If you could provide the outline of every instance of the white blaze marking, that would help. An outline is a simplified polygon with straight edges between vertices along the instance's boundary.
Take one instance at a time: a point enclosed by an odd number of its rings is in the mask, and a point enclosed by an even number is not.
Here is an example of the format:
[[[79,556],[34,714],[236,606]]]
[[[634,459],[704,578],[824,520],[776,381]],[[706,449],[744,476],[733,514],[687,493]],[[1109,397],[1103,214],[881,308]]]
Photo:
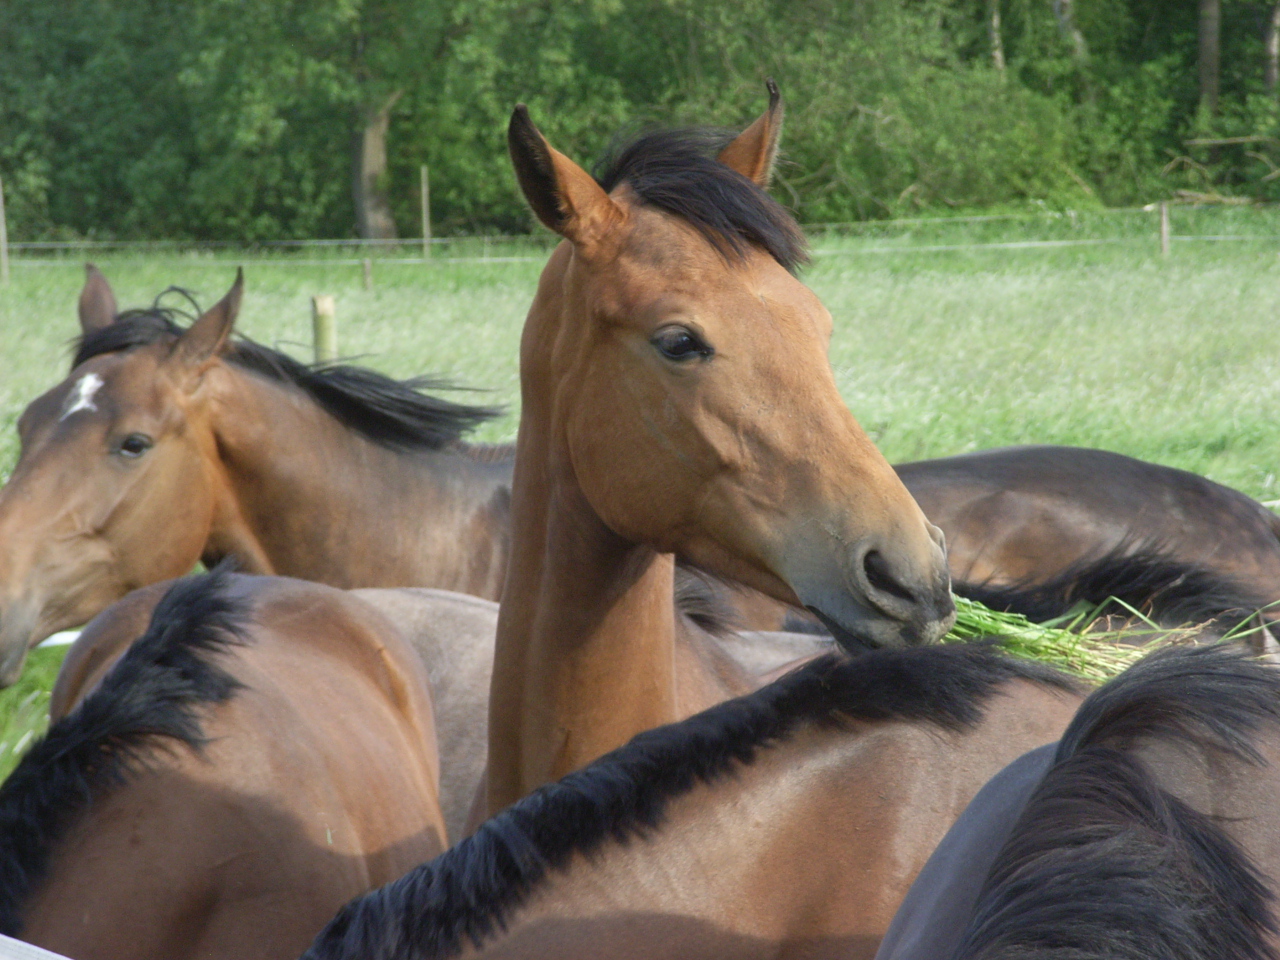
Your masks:
[[[72,393],[68,398],[68,405],[60,419],[64,419],[81,410],[97,411],[97,407],[93,402],[93,398],[96,393],[104,384],[102,378],[95,373],[88,373],[78,381]]]

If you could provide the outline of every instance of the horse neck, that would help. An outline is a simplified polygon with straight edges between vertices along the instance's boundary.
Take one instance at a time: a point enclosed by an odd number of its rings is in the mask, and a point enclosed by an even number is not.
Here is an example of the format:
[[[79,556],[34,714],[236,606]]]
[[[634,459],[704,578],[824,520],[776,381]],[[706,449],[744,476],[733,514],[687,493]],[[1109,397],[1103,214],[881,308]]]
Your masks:
[[[551,449],[544,427],[529,416],[527,404],[519,434],[512,494],[512,551],[498,622],[491,695],[488,783],[490,812],[501,809],[543,783],[558,778],[619,745],[638,732],[676,719],[676,633],[672,558],[616,536],[591,509],[563,457]]]
[[[752,762],[670,801],[658,827],[624,843],[611,839],[590,855],[573,857],[565,870],[550,874],[506,923],[507,935],[477,951],[477,956],[548,960],[553,956],[593,956],[611,960],[674,955],[690,958],[790,956],[798,949],[805,956],[871,957],[914,867],[917,844],[904,830],[898,807],[884,799],[887,792],[897,801],[910,792],[896,787],[905,778],[893,761],[912,758],[910,749],[896,751],[901,724],[891,724],[865,739],[845,728],[807,729],[792,738],[757,751]]]
[[[642,838],[621,842],[610,838],[588,856],[574,856],[566,869],[549,875],[507,922],[507,936],[478,951],[480,956],[535,958],[588,955],[610,960],[670,955],[675,942],[681,957],[766,956],[837,956],[871,958],[911,883],[952,823],[991,776],[1024,752],[1057,738],[1079,704],[1079,696],[1021,680],[1008,683],[987,702],[985,718],[967,732],[948,732],[928,722],[901,720],[806,725],[781,741],[757,747],[750,762],[668,801],[657,829],[644,828]]]
[[[506,563],[509,463],[483,463],[458,450],[399,452],[378,445],[342,425],[302,393],[223,364],[213,409],[212,427],[217,443],[221,489],[205,559],[235,555],[246,572],[294,576],[348,588],[379,586],[425,586],[456,590],[497,599]]]

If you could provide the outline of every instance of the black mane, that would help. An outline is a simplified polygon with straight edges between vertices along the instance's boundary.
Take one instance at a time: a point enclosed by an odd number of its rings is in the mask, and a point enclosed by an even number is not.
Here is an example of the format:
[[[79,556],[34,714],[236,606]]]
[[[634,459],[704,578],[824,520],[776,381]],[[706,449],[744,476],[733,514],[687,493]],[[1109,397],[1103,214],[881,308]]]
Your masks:
[[[703,127],[649,132],[613,152],[597,165],[594,176],[607,193],[626,182],[643,202],[688,221],[723,253],[741,256],[749,245],[760,246],[791,272],[808,260],[803,232],[791,214],[758,185],[714,158],[733,136]]]
[[[22,911],[29,897],[45,877],[51,855],[79,815],[145,765],[154,753],[176,742],[198,750],[204,745],[199,708],[229,699],[241,685],[209,658],[230,644],[241,642],[244,611],[225,593],[223,572],[178,581],[166,594],[153,613],[150,625],[76,709],[57,722],[26,754],[0,788],[0,933],[15,937],[21,935]]]
[[[1101,556],[1078,561],[1044,583],[1020,583],[1001,586],[982,583],[956,583],[953,592],[980,602],[992,609],[1023,614],[1033,621],[1041,622],[1063,616],[1082,605],[1095,608],[1095,615],[1132,615],[1124,605],[1136,609],[1161,626],[1206,624],[1223,631],[1231,630],[1270,602],[1255,596],[1232,578],[1203,567],[1179,560],[1159,544],[1136,545],[1125,542]]]
[[[451,850],[387,886],[348,904],[319,936],[306,956],[310,960],[436,960],[454,955],[469,942],[479,944],[503,928],[511,914],[550,872],[563,868],[575,854],[592,855],[607,842],[642,837],[660,827],[670,801],[702,784],[713,783],[807,725],[836,726],[855,720],[921,722],[952,731],[969,729],[981,719],[987,701],[1008,681],[1019,677],[1070,689],[1072,683],[1040,665],[1003,657],[984,644],[869,652],[852,659],[836,655],[819,658],[753,694],[717,705],[683,722],[648,731],[584,769],[541,788],[491,820]]]
[[[502,413],[500,409],[458,404],[425,394],[421,390],[447,388],[450,384],[424,377],[399,381],[369,369],[350,365],[308,365],[247,338],[235,340],[223,356],[231,363],[276,382],[299,389],[345,426],[380,445],[397,450],[442,449],[458,442],[469,431]],[[176,340],[185,330],[175,321],[176,311],[156,305],[149,309],[125,311],[112,324],[84,334],[78,342],[72,369],[96,356]]]
[[[1153,957],[1198,960],[1273,958],[1266,936],[1278,931],[1267,881],[1215,818],[1199,813],[1164,790],[1132,752],[1138,740],[1176,742],[1248,763],[1263,762],[1253,738],[1263,726],[1280,724],[1280,672],[1226,646],[1166,650],[1147,658],[1087,699],[1061,741],[1052,767],[1036,789],[992,867],[968,929],[952,960],[1014,960],[1025,957],[1071,960],[1146,960]]]

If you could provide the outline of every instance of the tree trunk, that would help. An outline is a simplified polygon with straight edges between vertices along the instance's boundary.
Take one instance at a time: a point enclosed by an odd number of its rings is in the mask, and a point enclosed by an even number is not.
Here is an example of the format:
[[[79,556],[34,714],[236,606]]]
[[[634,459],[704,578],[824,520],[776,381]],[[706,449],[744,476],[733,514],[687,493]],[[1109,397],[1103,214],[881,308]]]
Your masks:
[[[1078,67],[1083,67],[1088,59],[1088,49],[1084,36],[1074,21],[1074,5],[1073,0],[1052,0],[1052,6],[1060,32],[1069,44],[1072,52],[1072,57]]]
[[[1000,11],[1000,0],[988,0],[988,27],[992,62],[997,71],[1003,72],[1006,66],[1002,39]]]
[[[1220,0],[1199,0],[1199,65],[1200,103],[1201,109],[1210,114],[1215,113],[1218,105],[1219,93],[1220,47],[1220,29],[1221,23]]]
[[[395,239],[397,232],[383,185],[387,168],[386,142],[391,110],[404,91],[395,91],[379,107],[367,108],[361,118],[361,127],[356,133],[353,179],[353,192],[358,234],[365,239]]]
[[[1268,20],[1264,36],[1264,43],[1266,59],[1264,73],[1265,88],[1270,95],[1275,96],[1280,85],[1280,0],[1274,4]]]

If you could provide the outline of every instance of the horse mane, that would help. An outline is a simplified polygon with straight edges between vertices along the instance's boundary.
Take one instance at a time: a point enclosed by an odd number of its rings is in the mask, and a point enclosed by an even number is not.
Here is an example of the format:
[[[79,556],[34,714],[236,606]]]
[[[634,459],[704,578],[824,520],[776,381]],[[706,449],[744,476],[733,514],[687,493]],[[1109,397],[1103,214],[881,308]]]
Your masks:
[[[611,150],[593,171],[599,185],[608,193],[624,182],[629,185],[642,202],[688,221],[724,255],[743,256],[749,244],[761,247],[792,273],[809,258],[803,232],[791,214],[756,183],[715,159],[718,153],[732,138],[732,134],[702,127],[651,131]]]
[[[704,632],[717,637],[723,637],[739,628],[739,620],[729,597],[735,586],[707,572],[678,561],[674,573],[674,603],[676,611]]]
[[[343,425],[379,445],[396,450],[438,450],[457,443],[467,432],[503,413],[497,408],[463,405],[426,394],[422,390],[451,388],[447,382],[423,376],[400,381],[366,368],[350,365],[308,365],[247,338],[236,338],[223,355],[231,363],[273,381],[300,390]],[[151,308],[122,312],[111,325],[84,333],[76,345],[73,369],[95,356],[174,340],[185,331],[176,321],[178,311],[155,304]]]
[[[309,960],[359,958],[366,960],[438,960],[456,955],[469,942],[477,945],[505,927],[511,915],[551,872],[564,868],[575,855],[596,855],[604,844],[646,837],[661,826],[669,803],[699,785],[714,783],[805,727],[839,727],[855,721],[904,721],[930,724],[948,731],[968,730],[981,719],[986,703],[1005,683],[1018,677],[1073,690],[1072,682],[1042,665],[1004,657],[986,644],[871,651],[856,656],[828,655],[814,660],[752,694],[722,703],[681,722],[647,731],[583,769],[543,787],[491,819],[455,847],[390,884],[346,905],[304,955]]]
[[[1162,544],[1122,542],[1105,554],[1077,561],[1052,578],[1041,583],[1025,582],[997,586],[987,583],[956,583],[953,592],[980,602],[993,609],[1023,614],[1033,621],[1044,621],[1065,615],[1080,604],[1096,607],[1098,615],[1113,613],[1128,617],[1132,611],[1109,601],[1114,599],[1144,614],[1160,625],[1209,624],[1225,629],[1234,628],[1269,602],[1253,595],[1233,578],[1198,565],[1179,560]]]
[[[1051,767],[1029,801],[990,871],[970,925],[951,960],[1010,960],[1048,957],[1075,960],[1144,960],[1151,957],[1203,960],[1275,958],[1265,937],[1278,931],[1268,882],[1215,818],[1198,812],[1161,788],[1153,774],[1131,753],[1136,742],[1173,742],[1258,765],[1264,761],[1253,739],[1262,726],[1280,724],[1280,671],[1227,646],[1170,649],[1151,655],[1087,699],[1061,741]]]
[[[46,876],[53,851],[84,811],[146,766],[155,752],[181,744],[198,751],[205,745],[199,708],[228,700],[242,685],[210,658],[230,645],[243,642],[244,609],[225,592],[226,573],[220,570],[208,575],[181,580],[168,590],[154,612],[149,626],[76,709],[57,722],[24,756],[0,789],[0,933],[17,938],[21,933],[23,906]]]

